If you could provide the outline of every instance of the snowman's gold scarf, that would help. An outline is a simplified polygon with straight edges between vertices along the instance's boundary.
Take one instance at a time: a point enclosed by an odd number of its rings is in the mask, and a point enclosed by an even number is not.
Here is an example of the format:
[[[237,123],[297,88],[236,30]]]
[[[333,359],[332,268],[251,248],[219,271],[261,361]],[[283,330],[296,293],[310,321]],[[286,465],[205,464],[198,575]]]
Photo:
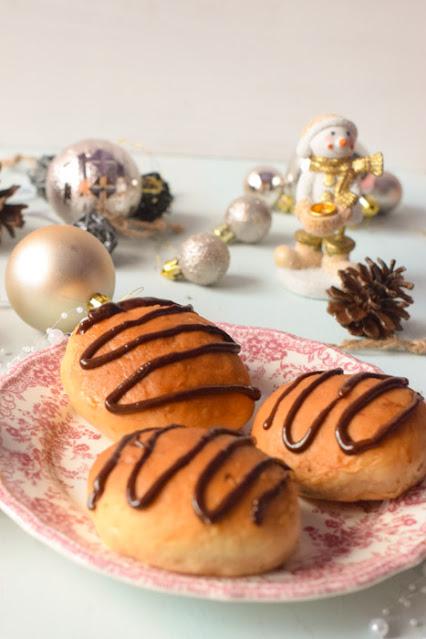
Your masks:
[[[382,175],[383,171],[383,154],[379,152],[372,155],[363,157],[335,158],[327,158],[319,156],[311,156],[309,166],[309,170],[315,172],[338,176],[335,189],[335,201],[338,205],[346,208],[354,205],[358,198],[358,196],[350,191],[351,186],[358,174],[367,173],[371,173],[376,176]]]

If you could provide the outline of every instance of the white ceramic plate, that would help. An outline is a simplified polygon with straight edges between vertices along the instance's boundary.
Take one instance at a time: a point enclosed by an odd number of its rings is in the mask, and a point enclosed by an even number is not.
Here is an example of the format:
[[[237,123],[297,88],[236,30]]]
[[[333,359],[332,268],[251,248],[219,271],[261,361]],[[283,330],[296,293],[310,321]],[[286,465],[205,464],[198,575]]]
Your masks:
[[[422,561],[426,556],[426,481],[398,500],[381,504],[345,505],[303,502],[303,531],[299,550],[283,570],[256,577],[233,579],[204,578],[179,575],[152,568],[109,551],[98,538],[85,509],[86,478],[94,456],[110,443],[73,413],[59,380],[59,364],[65,347],[63,343],[30,356],[0,380],[0,506],[24,529],[61,553],[95,570],[138,586],[171,593],[223,600],[280,601],[311,599],[345,593],[368,586]],[[249,368],[254,383],[267,393],[280,384],[307,370],[340,367],[351,373],[375,368],[329,346],[273,330],[238,326],[222,325],[242,346],[242,356]]]

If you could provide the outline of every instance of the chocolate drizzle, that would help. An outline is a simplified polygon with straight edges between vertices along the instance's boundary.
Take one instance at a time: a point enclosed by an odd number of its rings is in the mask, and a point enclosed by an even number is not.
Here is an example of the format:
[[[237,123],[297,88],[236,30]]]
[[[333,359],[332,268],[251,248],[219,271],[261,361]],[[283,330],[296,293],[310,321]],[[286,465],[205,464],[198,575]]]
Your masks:
[[[423,398],[420,394],[413,391],[411,400],[407,407],[398,413],[379,428],[375,435],[369,438],[355,442],[348,433],[348,428],[352,419],[359,411],[370,403],[377,397],[394,388],[403,388],[408,386],[408,382],[407,378],[389,377],[384,379],[376,385],[369,389],[348,406],[340,417],[339,422],[336,428],[336,438],[342,450],[348,454],[355,454],[366,450],[375,446],[381,442],[384,437],[391,433],[409,417],[414,411]]]
[[[155,305],[162,306],[170,306],[174,305],[174,301],[150,297],[146,297],[144,298],[130,298],[117,303],[113,302],[108,302],[90,311],[88,317],[83,320],[80,324],[77,332],[80,334],[84,334],[93,326],[117,314],[131,310],[134,308],[147,307]]]
[[[192,503],[194,512],[204,523],[209,524],[219,521],[233,508],[267,468],[277,466],[285,471],[284,475],[270,488],[252,502],[251,518],[256,525],[260,525],[264,518],[265,511],[270,502],[278,496],[286,485],[288,477],[288,467],[280,460],[267,457],[251,468],[241,480],[222,500],[214,509],[209,509],[206,504],[206,492],[210,482],[229,458],[241,447],[254,446],[254,439],[225,428],[214,428],[203,433],[197,443],[168,467],[141,496],[137,495],[136,487],[137,481],[144,466],[154,451],[159,439],[172,430],[185,427],[173,424],[163,428],[139,430],[122,438],[119,443],[94,480],[92,492],[88,500],[88,508],[93,510],[104,492],[108,479],[120,460],[121,454],[128,445],[134,445],[142,449],[141,455],[134,465],[128,478],[126,489],[127,500],[130,506],[137,509],[147,508],[159,495],[168,483],[181,469],[189,465],[210,442],[224,435],[230,436],[234,438],[210,460],[202,471],[196,482]],[[143,442],[139,437],[149,432],[153,433]]]
[[[119,414],[128,414],[167,404],[205,396],[232,393],[244,394],[254,400],[260,399],[259,389],[245,385],[212,385],[165,394],[161,396],[126,404],[119,403],[128,391],[154,371],[174,363],[212,353],[239,353],[240,347],[226,332],[215,326],[201,323],[183,324],[141,335],[117,348],[96,357],[96,353],[116,336],[131,328],[142,326],[159,317],[194,312],[191,305],[182,306],[171,301],[154,298],[133,298],[117,303],[107,303],[90,312],[89,317],[82,321],[77,332],[83,335],[93,326],[117,314],[136,308],[156,305],[160,307],[132,320],[126,320],[108,330],[93,341],[83,352],[80,359],[80,365],[85,369],[93,369],[106,364],[125,355],[137,347],[153,341],[191,332],[201,332],[221,337],[223,341],[205,344],[196,348],[161,356],[145,363],[141,366],[106,397],[105,404],[108,411]]]
[[[311,371],[301,375],[288,385],[280,395],[274,405],[272,410],[270,414],[263,424],[264,429],[268,429],[272,424],[277,411],[283,399],[304,379],[313,375],[317,374],[317,371]]]
[[[342,398],[348,396],[364,379],[379,379],[376,385],[368,389],[347,406],[337,421],[335,433],[337,442],[342,451],[349,455],[357,454],[376,446],[387,436],[403,423],[414,411],[423,398],[420,394],[413,391],[412,398],[408,406],[398,413],[390,420],[378,428],[376,434],[371,437],[355,442],[350,436],[348,430],[352,420],[360,410],[369,404],[376,398],[395,388],[408,388],[408,379],[399,377],[394,377],[377,373],[363,372],[350,376],[339,389],[337,396],[328,403],[320,412],[299,440],[295,441],[292,436],[292,425],[299,410],[304,402],[314,390],[331,377],[337,375],[343,375],[343,370],[339,368],[327,371],[313,371],[302,375],[294,380],[278,397],[269,415],[263,424],[264,429],[270,428],[283,399],[296,389],[303,380],[313,375],[318,375],[296,397],[285,418],[282,429],[282,440],[287,449],[295,453],[300,453],[306,450],[313,442],[317,434],[327,417]]]

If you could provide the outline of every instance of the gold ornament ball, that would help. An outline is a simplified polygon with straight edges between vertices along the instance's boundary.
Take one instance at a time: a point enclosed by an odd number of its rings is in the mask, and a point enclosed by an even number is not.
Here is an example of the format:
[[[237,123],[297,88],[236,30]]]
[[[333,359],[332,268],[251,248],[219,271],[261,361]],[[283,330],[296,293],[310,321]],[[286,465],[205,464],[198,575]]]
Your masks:
[[[87,305],[93,294],[100,293],[112,298],[115,285],[115,271],[111,256],[102,244],[90,233],[71,225],[52,225],[36,230],[28,235],[16,245],[10,256],[6,267],[5,280],[7,294],[11,305],[17,313],[26,323],[42,331],[54,326],[65,332],[71,331],[77,323],[87,312]]]
[[[284,187],[284,179],[281,173],[273,167],[267,166],[259,166],[252,169],[246,176],[243,183],[243,186],[246,193],[252,194],[257,196],[271,206],[277,201]]]
[[[46,180],[46,195],[51,206],[66,223],[74,223],[84,215],[102,207],[110,213],[126,217],[134,211],[139,203],[142,193],[142,184],[140,172],[131,155],[123,147],[101,139],[87,139],[67,147],[50,162]]]

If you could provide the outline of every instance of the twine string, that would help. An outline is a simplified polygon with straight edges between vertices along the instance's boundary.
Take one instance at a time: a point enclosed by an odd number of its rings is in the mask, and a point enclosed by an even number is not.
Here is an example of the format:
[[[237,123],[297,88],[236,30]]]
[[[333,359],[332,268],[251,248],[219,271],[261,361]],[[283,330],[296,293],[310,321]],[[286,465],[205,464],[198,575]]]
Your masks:
[[[159,218],[151,222],[144,221],[136,218],[126,217],[111,213],[103,207],[99,211],[111,224],[119,233],[127,237],[134,238],[146,238],[162,232],[169,231],[176,233],[180,233],[183,229],[182,225],[169,222],[162,218]]]
[[[38,159],[36,156],[21,154],[18,153],[8,157],[4,158],[0,161],[0,169],[9,169],[19,165],[22,161],[31,165],[35,165]]]
[[[337,345],[333,345],[343,350],[353,351],[373,349],[387,351],[405,352],[420,355],[426,355],[426,338],[412,339],[403,339],[397,336],[393,336],[382,340],[378,340],[365,338],[359,339],[348,339]]]

